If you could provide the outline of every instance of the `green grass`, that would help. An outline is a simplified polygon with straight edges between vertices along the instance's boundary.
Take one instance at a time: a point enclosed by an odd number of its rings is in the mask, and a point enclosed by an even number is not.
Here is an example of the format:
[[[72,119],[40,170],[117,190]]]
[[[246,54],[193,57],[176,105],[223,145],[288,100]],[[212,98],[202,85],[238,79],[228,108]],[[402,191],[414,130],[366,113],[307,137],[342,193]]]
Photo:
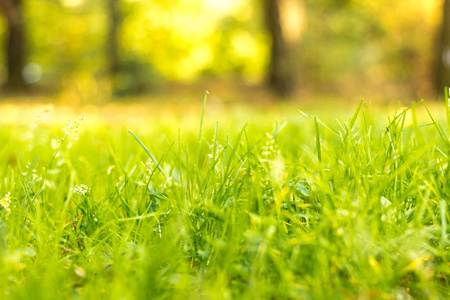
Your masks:
[[[234,116],[220,117],[221,123],[209,122],[202,111],[194,127],[190,121],[178,127],[155,121],[130,128],[105,124],[96,126],[80,125],[79,141],[62,132],[60,127],[42,124],[26,126],[5,125],[0,127],[0,198],[10,211],[0,207],[0,299],[258,299],[445,299],[450,292],[449,221],[450,177],[449,116],[435,118],[422,103],[377,120],[365,103],[361,102],[352,116],[315,117],[297,111],[294,120],[273,123],[269,114],[241,127]]]

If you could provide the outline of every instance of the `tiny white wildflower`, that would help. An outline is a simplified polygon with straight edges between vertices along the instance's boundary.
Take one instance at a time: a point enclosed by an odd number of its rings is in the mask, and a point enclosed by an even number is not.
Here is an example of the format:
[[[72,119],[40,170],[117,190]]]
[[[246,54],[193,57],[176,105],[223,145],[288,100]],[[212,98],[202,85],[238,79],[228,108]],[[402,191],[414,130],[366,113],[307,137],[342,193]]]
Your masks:
[[[265,144],[262,148],[262,152],[261,153],[262,157],[261,161],[269,161],[282,153],[277,148],[276,143],[275,145],[275,140],[272,135],[268,132],[266,132],[266,136],[268,139]]]
[[[216,148],[214,153],[214,145],[216,142],[213,138],[213,142],[211,146],[210,145],[210,149],[212,152],[208,154],[208,157],[211,159],[215,157],[218,157],[220,154],[224,149],[224,147],[220,144],[216,144]]]
[[[87,186],[83,184],[79,185],[77,185],[72,189],[74,193],[76,193],[82,196],[89,194],[90,190],[91,189]]]
[[[67,138],[67,136],[71,136],[74,138],[72,139],[78,140],[79,129],[85,118],[85,114],[83,114],[74,120],[69,120],[67,123],[66,127],[62,128],[62,130]]]
[[[145,172],[144,174],[145,180],[149,180],[151,175],[153,172],[154,168],[154,164],[151,159],[149,159],[145,162],[144,166],[145,168]]]

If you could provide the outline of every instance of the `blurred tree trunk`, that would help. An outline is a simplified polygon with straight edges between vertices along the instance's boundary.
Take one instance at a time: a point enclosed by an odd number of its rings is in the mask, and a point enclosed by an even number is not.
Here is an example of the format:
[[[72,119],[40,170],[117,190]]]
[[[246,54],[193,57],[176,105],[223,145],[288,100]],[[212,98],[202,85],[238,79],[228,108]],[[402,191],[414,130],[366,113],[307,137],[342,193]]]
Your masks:
[[[280,10],[280,0],[264,0],[264,5],[267,30],[272,40],[268,78],[270,87],[282,97],[289,96],[293,92],[295,85],[295,63],[291,58],[290,48],[283,34]]]
[[[0,0],[0,8],[7,22],[7,31],[6,54],[7,80],[5,84],[5,89],[12,91],[23,91],[27,86],[22,75],[22,70],[24,66],[25,58],[25,46],[24,25],[22,11],[22,0]]]
[[[110,75],[114,80],[115,75],[119,73],[121,65],[120,63],[119,48],[119,30],[121,23],[120,4],[120,0],[107,0],[107,7],[109,19],[108,36],[107,46],[108,60],[108,67]]]
[[[438,58],[436,70],[436,82],[436,90],[438,94],[442,94],[445,86],[450,86],[450,0],[445,0],[443,10],[443,16],[441,29],[440,36],[438,42]]]

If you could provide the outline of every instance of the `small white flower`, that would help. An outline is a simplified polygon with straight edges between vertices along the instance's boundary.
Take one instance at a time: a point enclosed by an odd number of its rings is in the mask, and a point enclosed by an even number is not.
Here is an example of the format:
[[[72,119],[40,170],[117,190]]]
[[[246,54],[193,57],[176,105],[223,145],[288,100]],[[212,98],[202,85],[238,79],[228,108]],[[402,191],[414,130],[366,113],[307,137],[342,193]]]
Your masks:
[[[83,184],[79,185],[77,185],[72,189],[74,193],[76,193],[82,196],[88,195],[90,191],[90,188]]]
[[[83,114],[76,119],[72,121],[73,120],[69,120],[66,127],[62,128],[62,130],[67,138],[67,136],[71,136],[74,138],[72,139],[78,140],[79,129],[85,118],[85,114]]]
[[[210,148],[212,152],[208,154],[208,158],[213,159],[211,158],[218,157],[220,154],[224,149],[224,147],[220,144],[216,144],[215,154],[214,151],[214,145],[215,141],[213,139],[213,143],[210,147]]]
[[[146,180],[149,180],[152,173],[153,173],[154,167],[154,163],[150,160],[152,159],[148,159],[145,163],[145,172],[144,176]]]

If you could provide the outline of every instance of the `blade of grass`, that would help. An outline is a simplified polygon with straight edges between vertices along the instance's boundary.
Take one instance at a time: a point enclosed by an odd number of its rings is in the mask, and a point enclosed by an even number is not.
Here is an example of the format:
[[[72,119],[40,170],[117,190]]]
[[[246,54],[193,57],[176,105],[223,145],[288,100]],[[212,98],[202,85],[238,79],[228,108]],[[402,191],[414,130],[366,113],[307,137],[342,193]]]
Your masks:
[[[446,245],[447,241],[447,231],[446,212],[446,200],[441,200],[440,203],[441,222],[441,226],[442,244],[445,245]]]
[[[320,142],[320,135],[319,131],[318,122],[316,117],[314,117],[315,128],[316,134],[316,147],[318,159],[319,162],[322,163],[321,147]]]
[[[141,146],[153,162],[161,172],[164,176],[165,175],[163,170],[158,162],[150,151],[143,143],[132,131],[128,131],[136,140]]]
[[[207,95],[209,95],[209,93],[210,92],[206,91],[204,97],[203,107],[202,110],[200,124],[198,140],[199,145],[201,143],[202,133],[204,117],[204,114],[206,106],[207,99]]]
[[[338,136],[340,136],[339,132],[326,125],[326,124],[316,117],[312,115],[306,113],[300,110],[297,111],[299,112],[305,116],[309,118],[316,119],[317,122],[332,132]]]

